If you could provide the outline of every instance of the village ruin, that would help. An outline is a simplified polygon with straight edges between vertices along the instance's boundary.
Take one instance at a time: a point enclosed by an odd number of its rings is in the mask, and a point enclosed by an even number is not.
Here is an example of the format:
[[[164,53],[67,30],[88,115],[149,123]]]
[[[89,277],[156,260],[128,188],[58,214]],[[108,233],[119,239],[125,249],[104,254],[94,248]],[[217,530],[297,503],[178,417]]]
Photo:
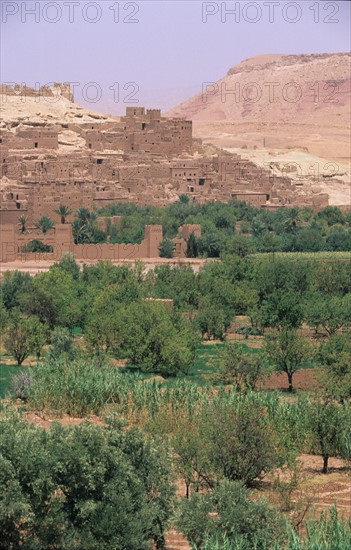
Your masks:
[[[59,216],[54,212],[60,205],[67,205],[73,214],[77,208],[97,209],[114,202],[132,202],[137,204],[162,206],[177,199],[184,193],[196,202],[244,200],[253,206],[263,208],[276,208],[280,206],[310,206],[316,210],[328,206],[328,195],[324,193],[299,194],[298,185],[288,177],[279,176],[233,154],[209,145],[203,146],[201,139],[193,139],[191,120],[163,117],[160,110],[127,105],[125,116],[111,118],[91,115],[80,122],[78,117],[72,122],[60,122],[47,116],[41,121],[21,120],[2,123],[0,140],[1,148],[1,205],[0,214],[1,262],[17,256],[28,238],[18,234],[18,218],[26,215],[30,226],[43,215],[51,216],[57,224],[50,236],[55,251],[70,252],[73,245],[71,226],[59,226]],[[36,98],[40,112],[40,100],[56,96],[64,101],[74,103],[69,84],[56,84],[38,90],[16,86],[2,85],[1,90],[2,97]],[[145,239],[131,257],[158,257],[159,227],[146,229]],[[120,258],[131,253],[130,249],[113,248],[107,244],[100,247],[99,259]],[[183,244],[176,243],[178,256],[182,254]],[[72,252],[79,257],[85,256],[80,249]],[[23,111],[27,107],[24,100]]]

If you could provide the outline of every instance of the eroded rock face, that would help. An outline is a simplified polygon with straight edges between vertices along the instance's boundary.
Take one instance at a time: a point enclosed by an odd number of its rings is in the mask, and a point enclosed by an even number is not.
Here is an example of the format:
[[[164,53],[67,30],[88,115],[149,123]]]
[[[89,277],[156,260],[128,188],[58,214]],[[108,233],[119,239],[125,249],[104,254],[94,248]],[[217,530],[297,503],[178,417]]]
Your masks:
[[[169,116],[183,116],[193,118],[194,135],[231,151],[241,151],[244,157],[259,163],[268,163],[272,156],[282,155],[285,163],[294,163],[304,170],[305,184],[302,189],[308,194],[309,176],[318,169],[319,175],[317,182],[330,197],[331,204],[348,204],[350,180],[349,151],[350,129],[350,53],[345,53],[327,54],[285,55],[264,55],[250,58],[231,68],[223,79],[205,86],[202,92],[170,111]],[[334,165],[334,177],[330,179],[331,167],[330,162]],[[301,161],[300,155],[302,151],[306,154]],[[289,174],[295,181],[294,174]]]
[[[350,103],[350,53],[334,54],[286,55],[271,55],[253,57],[242,62],[229,70],[226,76],[217,82],[205,83],[199,94],[184,102],[167,113],[171,116],[184,116],[190,118],[195,122],[217,122],[216,131],[220,132],[222,123],[240,124],[243,120],[247,123],[252,122],[266,125],[256,131],[275,123],[311,124],[317,127],[321,121],[324,129],[335,126],[346,129],[350,121],[346,117]]]

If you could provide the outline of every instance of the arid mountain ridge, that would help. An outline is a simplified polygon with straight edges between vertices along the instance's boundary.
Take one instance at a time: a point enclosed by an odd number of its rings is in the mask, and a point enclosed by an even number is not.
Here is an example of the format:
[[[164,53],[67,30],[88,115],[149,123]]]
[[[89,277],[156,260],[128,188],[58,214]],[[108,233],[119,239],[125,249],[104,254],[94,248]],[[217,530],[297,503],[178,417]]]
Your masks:
[[[239,64],[229,69],[228,76],[241,72],[248,72],[258,69],[256,68],[265,69],[273,69],[279,67],[284,67],[298,63],[310,63],[319,60],[325,60],[336,56],[350,58],[350,52],[342,52],[340,53],[302,54],[282,54],[260,55],[244,60]]]
[[[310,124],[316,126],[322,122],[325,132],[330,127],[335,126],[346,129],[350,129],[350,120],[346,117],[350,112],[350,82],[351,54],[276,55],[259,56],[245,60],[238,65],[229,69],[228,74],[217,82],[203,83],[201,92],[168,112],[169,116],[184,116],[193,120],[199,126],[204,123],[220,123],[236,124],[253,122],[262,124],[287,123],[298,125]]]
[[[94,203],[100,200],[129,200],[162,204],[176,199],[180,192],[189,192],[197,200],[226,200],[236,192],[265,192],[268,175],[274,183],[269,196],[280,204],[313,204],[315,198],[321,205],[328,194],[329,204],[351,205],[350,168],[348,162],[350,154],[350,53],[332,54],[280,55],[262,55],[247,59],[230,69],[225,77],[216,83],[207,82],[202,92],[168,112],[167,117],[193,120],[193,137],[202,139],[203,147],[196,139],[190,144],[188,131],[179,120],[172,122],[153,109],[147,114],[134,118],[109,116],[91,111],[75,103],[68,84],[56,84],[40,92],[19,86],[1,88],[1,119],[3,159],[3,176],[1,188],[9,190],[15,186],[25,186],[26,193],[32,194],[28,187],[34,185],[33,169],[54,162],[60,166],[61,189],[70,190],[64,174],[66,163],[82,166],[103,163],[115,175],[97,182],[91,198]],[[230,153],[230,167],[225,174],[218,171],[224,160],[217,161],[221,148]],[[84,168],[80,179],[94,183],[96,177]],[[20,163],[26,174],[19,179],[14,169]],[[246,161],[248,169],[237,171],[237,164]],[[45,175],[40,173],[38,184],[46,184]],[[263,175],[263,180],[254,176],[255,172]]]
[[[285,55],[261,55],[250,58],[229,69],[226,75],[217,82],[203,84],[201,92],[169,111],[167,115],[191,118],[193,122],[194,136],[232,152],[237,152],[262,166],[272,162],[282,166],[295,165],[295,174],[306,178],[317,170],[322,191],[329,193],[331,204],[351,204],[350,177],[350,125],[351,53],[324,53],[319,54]]]

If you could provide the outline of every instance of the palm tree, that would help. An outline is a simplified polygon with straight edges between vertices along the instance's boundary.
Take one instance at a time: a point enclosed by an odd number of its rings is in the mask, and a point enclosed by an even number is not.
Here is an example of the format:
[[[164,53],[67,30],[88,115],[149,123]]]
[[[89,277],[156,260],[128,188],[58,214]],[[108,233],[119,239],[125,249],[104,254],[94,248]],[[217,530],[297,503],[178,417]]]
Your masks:
[[[283,221],[283,227],[286,232],[295,234],[300,224],[300,214],[298,209],[296,208],[292,208],[290,209],[289,209],[285,218]]]
[[[25,215],[21,215],[18,219],[20,226],[20,233],[23,234],[26,232],[26,227],[28,220],[28,219]]]
[[[54,221],[49,217],[47,216],[43,216],[35,223],[35,227],[44,234],[45,234],[51,229],[55,226],[55,225]]]
[[[186,256],[189,258],[196,258],[198,255],[198,241],[194,233],[192,231],[189,236],[187,240],[187,245]]]
[[[59,215],[61,218],[61,224],[65,224],[66,220],[67,217],[72,213],[71,209],[67,206],[61,204],[55,211],[55,213]]]
[[[95,221],[97,217],[97,216],[96,212],[90,211],[86,208],[78,208],[76,212],[76,216],[79,221],[84,224],[91,223]]]
[[[96,212],[90,211],[85,208],[79,208],[76,212],[76,219],[72,222],[72,227],[74,239],[76,244],[78,244],[94,242],[94,235],[96,231],[95,223],[97,216]]]

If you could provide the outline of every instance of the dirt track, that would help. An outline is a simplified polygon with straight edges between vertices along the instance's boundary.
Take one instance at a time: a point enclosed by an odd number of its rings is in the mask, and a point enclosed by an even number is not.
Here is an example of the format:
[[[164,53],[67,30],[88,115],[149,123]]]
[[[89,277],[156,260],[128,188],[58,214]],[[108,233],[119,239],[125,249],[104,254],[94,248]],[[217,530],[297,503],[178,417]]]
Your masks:
[[[171,259],[159,258],[142,258],[134,260],[130,260],[112,261],[113,265],[126,265],[133,267],[136,262],[142,262],[146,272],[152,271],[157,266],[168,264],[174,266],[181,264],[190,265],[194,272],[198,272],[205,263],[209,261],[215,261],[212,259],[184,258],[180,259],[176,258]],[[29,273],[32,277],[33,276],[39,273],[48,271],[52,265],[58,262],[37,259],[39,261],[18,261],[5,263],[1,263],[0,268],[0,278],[8,271],[14,271],[18,270]],[[76,261],[80,266],[87,265],[92,265],[96,263],[95,261]]]

